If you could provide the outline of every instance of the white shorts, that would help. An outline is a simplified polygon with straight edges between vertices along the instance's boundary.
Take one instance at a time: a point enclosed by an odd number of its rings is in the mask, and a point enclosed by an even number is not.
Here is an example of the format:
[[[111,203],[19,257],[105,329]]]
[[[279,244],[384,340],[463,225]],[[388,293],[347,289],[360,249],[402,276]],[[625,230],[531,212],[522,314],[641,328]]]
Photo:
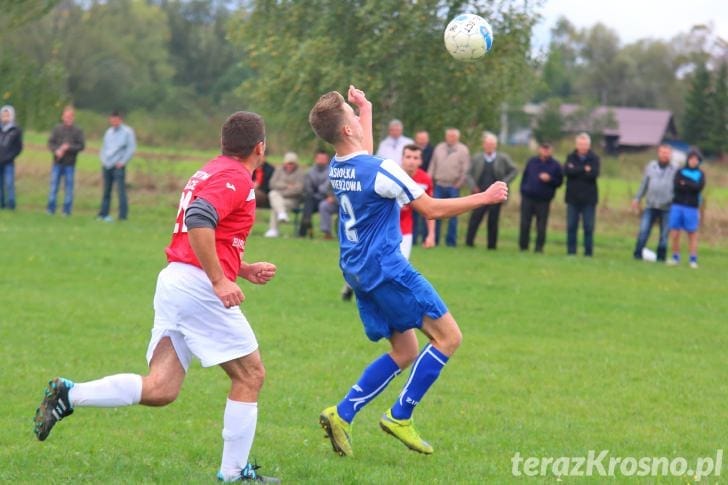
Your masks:
[[[177,355],[186,372],[193,356],[199,359],[203,367],[209,367],[251,354],[258,348],[258,343],[250,325],[238,306],[226,308],[215,294],[208,278],[203,270],[191,265],[172,262],[159,273],[154,299],[155,318],[150,341],[147,352],[147,360],[149,364],[160,339],[166,336],[170,337]]]
[[[413,234],[403,234],[402,239],[400,245],[400,249],[405,258],[409,261],[413,242]]]

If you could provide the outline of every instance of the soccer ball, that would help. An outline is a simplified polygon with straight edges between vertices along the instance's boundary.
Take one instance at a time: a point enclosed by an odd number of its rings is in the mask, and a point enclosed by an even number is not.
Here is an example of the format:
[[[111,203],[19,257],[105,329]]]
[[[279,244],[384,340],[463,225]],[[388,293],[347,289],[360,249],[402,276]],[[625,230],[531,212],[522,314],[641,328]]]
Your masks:
[[[456,59],[462,61],[473,61],[483,56],[492,49],[493,37],[492,29],[488,22],[481,17],[473,14],[460,14],[453,19],[447,26],[444,33],[444,40],[445,46],[449,53]]]

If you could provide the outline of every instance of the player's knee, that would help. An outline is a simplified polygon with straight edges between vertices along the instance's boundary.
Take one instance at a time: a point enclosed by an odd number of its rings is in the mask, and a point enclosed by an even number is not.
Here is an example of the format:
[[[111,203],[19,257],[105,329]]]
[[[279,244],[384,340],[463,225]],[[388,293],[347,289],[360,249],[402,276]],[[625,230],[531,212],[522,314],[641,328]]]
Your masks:
[[[257,390],[261,389],[265,380],[266,372],[265,368],[262,362],[259,362],[255,368],[252,373],[253,377],[253,381],[255,385]]]
[[[148,379],[144,380],[141,403],[150,406],[164,406],[170,404],[175,401],[179,394],[180,387],[173,383],[167,382],[163,382],[158,379]]]
[[[462,333],[458,327],[455,328],[442,337],[438,342],[434,342],[436,347],[449,356],[455,353],[456,350],[458,349],[462,342]]]

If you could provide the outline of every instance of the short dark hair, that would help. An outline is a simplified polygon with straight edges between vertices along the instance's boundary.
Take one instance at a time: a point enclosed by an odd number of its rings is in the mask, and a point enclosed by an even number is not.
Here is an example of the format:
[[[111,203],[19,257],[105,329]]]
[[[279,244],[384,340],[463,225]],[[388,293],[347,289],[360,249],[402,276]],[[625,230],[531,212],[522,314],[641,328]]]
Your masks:
[[[320,148],[315,151],[314,156],[318,155],[319,154],[323,154],[327,156],[327,157],[331,157],[330,156],[329,152],[326,149]]]
[[[340,130],[344,116],[343,106],[345,101],[342,95],[334,90],[321,96],[309,113],[309,122],[316,135],[328,143],[334,144],[340,139]]]
[[[221,131],[221,149],[223,155],[234,156],[244,158],[248,157],[258,143],[265,141],[265,126],[263,118],[258,114],[251,112],[239,111],[229,116],[222,126]]]
[[[117,117],[122,118],[122,114],[120,110],[114,110],[110,112],[110,117]]]
[[[422,152],[422,148],[415,144],[408,144],[403,147],[403,155],[405,150]]]

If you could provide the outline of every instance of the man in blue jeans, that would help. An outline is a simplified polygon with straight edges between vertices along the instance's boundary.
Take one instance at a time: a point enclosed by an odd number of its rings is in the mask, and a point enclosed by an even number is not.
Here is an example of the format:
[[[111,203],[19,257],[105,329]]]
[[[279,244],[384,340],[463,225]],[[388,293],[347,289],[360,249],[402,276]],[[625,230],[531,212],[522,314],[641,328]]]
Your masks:
[[[51,215],[55,214],[57,203],[57,195],[62,177],[65,181],[63,208],[64,216],[70,216],[72,209],[74,190],[75,166],[78,154],[85,146],[83,131],[75,125],[75,110],[71,105],[64,107],[61,118],[62,122],[57,125],[52,131],[48,141],[48,147],[53,156],[53,162],[50,179],[50,186],[47,207],[47,212]]]
[[[136,141],[133,129],[123,123],[122,116],[118,111],[113,111],[109,118],[110,126],[105,133],[100,156],[102,164],[103,186],[103,193],[101,207],[97,218],[107,222],[112,222],[113,218],[109,215],[112,186],[117,184],[119,199],[119,220],[126,220],[128,215],[128,204],[125,183],[126,166],[136,150]]]
[[[434,197],[440,199],[458,198],[460,194],[460,189],[466,181],[470,166],[470,155],[468,147],[460,142],[460,131],[455,128],[447,128],[445,132],[445,140],[435,147],[430,164],[428,168],[428,173],[434,181]],[[457,217],[451,217],[448,222],[446,240],[446,246],[456,247],[457,239]],[[436,223],[435,238],[436,245],[440,242],[441,223],[439,219]]]
[[[656,222],[660,222],[660,235],[657,250],[657,260],[662,262],[666,261],[667,248],[669,213],[673,197],[673,183],[677,169],[671,162],[672,149],[670,145],[663,144],[658,147],[658,158],[649,162],[646,167],[642,181],[636,195],[632,202],[633,211],[639,211],[640,201],[644,196],[646,203],[641,218],[639,231],[633,255],[635,259],[642,260],[642,252],[648,240],[652,226]]]
[[[600,170],[600,158],[591,149],[591,137],[583,131],[575,137],[575,150],[567,156],[564,166],[564,174],[566,178],[566,185],[565,200],[567,207],[567,254],[575,255],[577,251],[578,229],[579,219],[582,218],[583,232],[584,255],[590,258],[593,254],[593,236],[594,232],[596,207],[598,200],[598,191],[597,180]]]

